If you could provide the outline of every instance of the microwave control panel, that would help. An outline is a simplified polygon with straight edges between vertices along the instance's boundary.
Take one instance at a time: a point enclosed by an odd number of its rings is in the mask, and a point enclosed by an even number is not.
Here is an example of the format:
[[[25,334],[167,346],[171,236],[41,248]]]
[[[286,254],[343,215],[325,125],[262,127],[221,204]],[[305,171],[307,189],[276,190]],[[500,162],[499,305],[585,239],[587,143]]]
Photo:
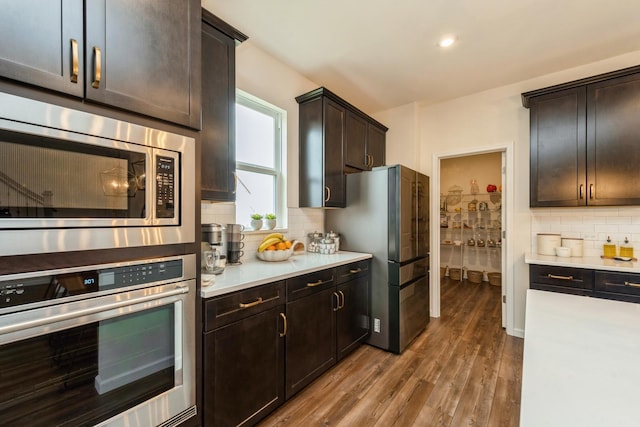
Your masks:
[[[156,201],[155,206],[156,214],[156,218],[175,218],[175,207],[176,187],[175,183],[176,171],[176,160],[171,157],[157,155],[156,158]]]

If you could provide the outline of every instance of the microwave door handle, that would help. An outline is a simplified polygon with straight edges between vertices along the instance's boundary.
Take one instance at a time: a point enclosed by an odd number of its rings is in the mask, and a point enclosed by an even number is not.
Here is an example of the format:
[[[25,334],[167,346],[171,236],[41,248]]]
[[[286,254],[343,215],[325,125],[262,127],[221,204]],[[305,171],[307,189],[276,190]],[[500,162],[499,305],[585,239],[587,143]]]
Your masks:
[[[137,304],[156,300],[189,292],[188,287],[178,285],[175,289],[158,294],[148,295],[142,297],[126,300],[122,300],[111,303],[79,310],[68,312],[39,319],[31,320],[0,327],[0,335],[29,329],[81,317],[95,314]]]

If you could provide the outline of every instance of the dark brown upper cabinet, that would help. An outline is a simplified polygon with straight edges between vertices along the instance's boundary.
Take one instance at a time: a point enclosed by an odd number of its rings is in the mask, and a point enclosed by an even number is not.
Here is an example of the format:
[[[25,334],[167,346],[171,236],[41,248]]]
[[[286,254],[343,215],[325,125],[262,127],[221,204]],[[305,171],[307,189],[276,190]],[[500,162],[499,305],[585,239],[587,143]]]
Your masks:
[[[202,13],[202,89],[201,168],[201,199],[213,201],[235,201],[236,193],[236,182],[235,105],[236,101],[235,72],[235,46],[248,38],[203,8]]]
[[[345,146],[345,165],[349,173],[349,168],[353,168],[358,171],[367,170],[377,166],[381,166],[385,164],[385,141],[387,128],[379,124],[372,119],[347,109],[346,123]]]
[[[299,173],[299,207],[346,207],[345,174],[367,170],[385,164],[385,141],[387,128],[326,88],[322,87],[295,98],[299,105],[299,138],[300,142]]]
[[[0,17],[2,39],[11,40],[0,54],[0,76],[7,78],[193,128],[200,128],[200,2],[196,0],[155,2],[122,0],[59,0],[39,3],[7,2]]]
[[[640,205],[640,182],[637,178],[640,157],[640,66],[626,69],[523,94],[523,106],[530,108],[530,207]]]

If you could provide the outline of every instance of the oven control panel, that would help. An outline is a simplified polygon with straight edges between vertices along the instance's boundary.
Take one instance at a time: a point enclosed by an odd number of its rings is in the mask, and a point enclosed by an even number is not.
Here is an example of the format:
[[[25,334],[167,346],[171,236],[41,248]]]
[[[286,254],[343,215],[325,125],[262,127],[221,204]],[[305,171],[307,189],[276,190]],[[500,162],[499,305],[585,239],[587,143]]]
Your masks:
[[[83,270],[73,269],[74,271],[63,270],[49,274],[28,273],[22,279],[0,280],[0,314],[6,309],[26,304],[42,302],[80,295],[150,284],[175,279],[183,278],[183,261],[178,258],[164,261],[148,262],[123,266]]]

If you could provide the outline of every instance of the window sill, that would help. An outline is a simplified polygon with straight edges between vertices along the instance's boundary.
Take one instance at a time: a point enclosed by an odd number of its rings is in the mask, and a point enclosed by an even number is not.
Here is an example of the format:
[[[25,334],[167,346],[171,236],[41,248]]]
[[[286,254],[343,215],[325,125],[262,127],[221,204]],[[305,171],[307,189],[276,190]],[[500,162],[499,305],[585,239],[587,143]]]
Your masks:
[[[273,233],[286,233],[289,231],[288,228],[277,228],[269,230],[270,229],[250,230],[246,229],[242,232],[246,235],[263,235],[261,234],[267,235]]]

